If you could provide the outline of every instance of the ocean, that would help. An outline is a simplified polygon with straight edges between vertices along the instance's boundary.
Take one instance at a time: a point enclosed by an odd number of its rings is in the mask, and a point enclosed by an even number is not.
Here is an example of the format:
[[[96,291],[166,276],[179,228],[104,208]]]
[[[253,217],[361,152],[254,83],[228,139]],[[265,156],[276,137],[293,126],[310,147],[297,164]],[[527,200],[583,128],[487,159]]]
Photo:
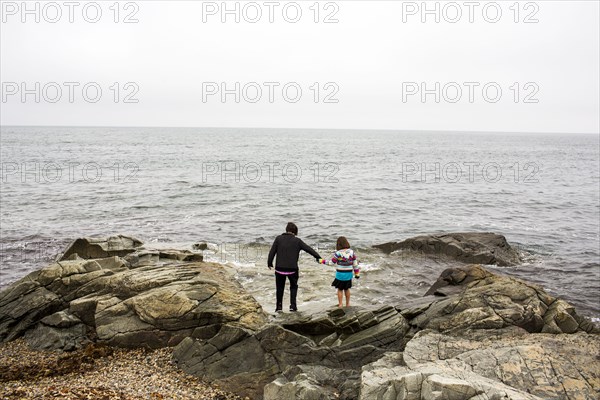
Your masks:
[[[515,267],[490,267],[494,271],[526,279],[571,302],[584,315],[600,319],[600,136],[579,134],[532,134],[456,132],[405,132],[342,130],[68,127],[1,127],[0,256],[0,288],[51,262],[71,240],[80,236],[132,235],[151,247],[190,247],[199,241],[213,243],[205,258],[229,264],[239,280],[268,309],[274,307],[274,282],[265,262],[270,243],[291,220],[299,226],[299,236],[325,256],[331,251],[338,236],[345,235],[361,257],[364,273],[353,289],[353,304],[398,304],[422,295],[452,261],[409,254],[384,255],[370,246],[422,234],[446,232],[487,231],[501,234],[522,253],[525,262]],[[301,311],[336,304],[332,271],[316,264],[310,256],[302,256],[299,299]]]

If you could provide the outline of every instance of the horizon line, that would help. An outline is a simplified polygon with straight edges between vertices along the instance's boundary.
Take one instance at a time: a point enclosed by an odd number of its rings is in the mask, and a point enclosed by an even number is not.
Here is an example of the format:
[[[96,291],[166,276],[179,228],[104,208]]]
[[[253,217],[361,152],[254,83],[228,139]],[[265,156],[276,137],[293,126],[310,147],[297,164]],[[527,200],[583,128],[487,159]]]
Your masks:
[[[17,127],[23,128],[27,127],[44,128],[133,128],[186,129],[235,129],[278,130],[294,130],[315,131],[319,130],[344,131],[379,131],[392,133],[395,132],[399,133],[422,132],[427,133],[431,132],[440,133],[473,133],[496,134],[561,134],[566,135],[570,134],[593,135],[600,135],[600,132],[575,132],[553,131],[496,131],[492,130],[488,131],[484,130],[443,130],[421,129],[405,129],[383,128],[310,128],[301,127],[299,128],[285,127],[242,127],[230,126],[226,127],[220,126],[161,126],[157,125],[153,126],[133,125],[12,125],[4,125],[0,124],[0,129],[4,128]]]

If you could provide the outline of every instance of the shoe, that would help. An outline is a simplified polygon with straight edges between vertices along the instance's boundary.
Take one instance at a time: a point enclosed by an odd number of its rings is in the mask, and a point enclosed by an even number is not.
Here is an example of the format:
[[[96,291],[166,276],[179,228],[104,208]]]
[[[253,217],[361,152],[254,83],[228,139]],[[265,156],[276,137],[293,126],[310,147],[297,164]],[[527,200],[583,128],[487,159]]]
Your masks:
[[[298,310],[296,306],[292,306],[292,304],[289,309],[290,312],[297,312]]]
[[[279,304],[278,306],[276,306],[275,312],[277,313],[282,312],[282,308]]]

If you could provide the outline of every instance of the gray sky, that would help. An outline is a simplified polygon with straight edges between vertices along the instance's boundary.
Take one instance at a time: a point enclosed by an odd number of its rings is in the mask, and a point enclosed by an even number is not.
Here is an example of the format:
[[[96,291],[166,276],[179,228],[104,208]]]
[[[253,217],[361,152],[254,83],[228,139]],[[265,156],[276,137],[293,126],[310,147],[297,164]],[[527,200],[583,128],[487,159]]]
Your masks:
[[[443,2],[427,1],[429,10],[439,9],[439,23],[435,14],[423,14],[422,2],[390,1],[322,1],[315,7],[315,1],[279,2],[226,2],[231,10],[238,6],[240,22],[235,23],[235,14],[222,15],[222,2],[182,1],[148,1],[120,2],[118,17],[111,7],[114,2],[79,2],[72,10],[62,2],[27,2],[32,14],[25,14],[20,2],[2,1],[0,76],[2,82],[1,125],[79,125],[336,128],[599,133],[599,1],[522,1],[514,8],[514,1]],[[95,19],[97,7],[102,13],[97,23],[87,22]],[[222,99],[223,83],[231,92]],[[298,22],[292,23],[298,9],[302,12]],[[253,24],[258,9],[262,14],[260,20]],[[32,91],[23,98],[23,88]],[[139,22],[124,23],[126,17]],[[339,22],[324,23],[326,17]],[[235,101],[237,81],[239,104]]]

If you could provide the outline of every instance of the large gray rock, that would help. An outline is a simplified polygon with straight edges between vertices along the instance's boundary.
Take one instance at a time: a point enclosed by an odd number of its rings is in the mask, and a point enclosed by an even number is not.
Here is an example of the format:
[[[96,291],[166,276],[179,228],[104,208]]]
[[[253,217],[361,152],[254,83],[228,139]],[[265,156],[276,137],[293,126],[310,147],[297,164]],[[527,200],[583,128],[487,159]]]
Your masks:
[[[90,338],[125,347],[155,347],[174,346],[199,328],[210,329],[226,324],[235,324],[246,329],[259,329],[268,319],[254,298],[246,293],[230,272],[221,265],[199,262],[189,262],[191,252],[173,250],[158,252],[156,260],[144,258],[147,251],[141,250],[128,255],[128,260],[116,256],[89,260],[75,256],[54,263],[21,279],[0,292],[0,341],[7,341],[22,336],[34,347],[46,349],[55,348],[69,350],[79,347]],[[108,239],[101,243],[110,243],[112,239]]]
[[[550,296],[537,286],[512,278],[494,274],[477,265],[446,269],[421,301],[403,305],[400,312],[418,332],[406,345],[403,352],[388,353],[379,360],[364,367],[361,378],[361,399],[515,399],[590,399],[600,396],[600,366],[597,361],[600,348],[598,328],[588,319],[578,315],[568,303]]]
[[[285,314],[256,332],[223,326],[220,331],[200,330],[194,338],[187,338],[175,349],[174,358],[185,371],[215,382],[237,393],[254,398],[274,399],[278,398],[357,399],[359,383],[362,399],[545,399],[544,391],[532,395],[531,386],[540,385],[540,379],[518,380],[518,374],[541,375],[536,366],[527,362],[509,379],[513,359],[502,355],[526,350],[536,354],[533,348],[518,348],[519,341],[528,338],[532,347],[536,340],[543,340],[561,357],[563,336],[548,335],[580,332],[579,340],[588,346],[586,351],[595,351],[597,338],[596,327],[588,320],[578,315],[568,303],[550,296],[540,288],[517,279],[493,274],[477,264],[445,270],[424,298],[411,304],[370,310],[359,308],[333,309],[311,315]],[[480,351],[471,354],[472,364],[447,366],[447,359],[472,350]],[[352,375],[371,362],[371,366],[363,368],[361,380],[352,384],[335,377]],[[424,341],[423,331],[439,334],[430,341]],[[594,370],[582,365],[578,370],[596,377]],[[417,355],[430,358],[409,363]],[[440,338],[450,338],[444,348],[440,343]],[[590,393],[595,383],[580,393]],[[451,354],[452,344],[456,342],[456,352]],[[490,373],[503,369],[502,376]],[[497,360],[497,364],[490,364],[489,360]],[[537,354],[540,360],[547,355]],[[381,362],[375,361],[388,354]],[[555,376],[565,376],[562,371]]]
[[[122,257],[133,252],[143,244],[140,240],[126,236],[118,235],[105,238],[78,238],[71,243],[61,256],[60,260],[66,260],[74,257],[75,253],[79,258],[90,259],[95,259],[116,256]]]
[[[423,253],[433,257],[448,257],[464,263],[473,263],[491,265],[508,266],[518,264],[521,260],[518,252],[509,245],[504,236],[492,233],[472,232],[452,233],[432,235],[424,235],[411,238],[398,242],[390,242],[373,246],[389,253],[398,250],[408,250]]]
[[[401,353],[389,353],[379,360],[364,367],[361,377],[360,400],[378,399],[383,400],[482,400],[486,399],[537,400],[542,400],[541,398],[519,391],[502,384],[466,371],[454,371],[433,365],[420,366],[414,370],[404,365]]]
[[[550,296],[541,288],[514,278],[493,274],[478,265],[471,265],[462,267],[447,269],[427,293],[452,293],[440,300],[432,300],[428,306],[419,305],[416,311],[407,307],[400,312],[410,319],[410,324],[419,329],[432,329],[442,332],[453,332],[470,329],[486,329],[491,330],[514,326],[522,328],[531,333],[552,333],[597,332],[598,328],[588,319],[577,314],[574,308],[564,301]]]
[[[328,310],[311,315],[300,313],[283,314],[270,321],[252,296],[248,295],[225,266],[195,261],[200,254],[179,250],[152,250],[138,248],[124,256],[84,259],[76,253],[29,275],[0,292],[0,340],[4,341],[23,336],[35,347],[69,350],[80,347],[89,340],[100,340],[116,346],[175,347],[173,357],[182,369],[239,394],[255,399],[297,398],[332,399],[366,399],[573,399],[598,397],[600,382],[596,357],[599,349],[597,327],[587,319],[578,315],[572,306],[547,294],[541,288],[513,278],[494,274],[477,265],[465,265],[445,270],[423,297],[400,305],[369,309],[354,307]]]
[[[389,306],[378,310],[371,311],[359,308],[331,309],[324,313],[315,315],[289,314],[255,332],[225,325],[212,337],[186,338],[176,348],[173,355],[179,366],[187,372],[210,380],[241,395],[257,398],[263,397],[263,387],[271,382],[266,397],[293,398],[352,398],[356,396],[357,384],[352,388],[347,383],[348,371],[358,372],[365,363],[376,360],[386,351],[403,349],[406,342],[404,338],[409,329],[407,322],[394,308]],[[313,373],[317,367],[331,371],[326,374]],[[302,371],[293,370],[300,365],[304,366]]]
[[[416,400],[445,399],[512,399],[516,400],[567,399],[591,399],[600,396],[600,365],[597,361],[597,356],[600,352],[600,341],[597,335],[580,334],[572,335],[530,334],[520,328],[509,328],[487,336],[479,332],[453,336],[430,331],[419,332],[407,345],[403,353],[388,353],[378,361],[364,367],[361,378],[361,399],[412,399]]]

